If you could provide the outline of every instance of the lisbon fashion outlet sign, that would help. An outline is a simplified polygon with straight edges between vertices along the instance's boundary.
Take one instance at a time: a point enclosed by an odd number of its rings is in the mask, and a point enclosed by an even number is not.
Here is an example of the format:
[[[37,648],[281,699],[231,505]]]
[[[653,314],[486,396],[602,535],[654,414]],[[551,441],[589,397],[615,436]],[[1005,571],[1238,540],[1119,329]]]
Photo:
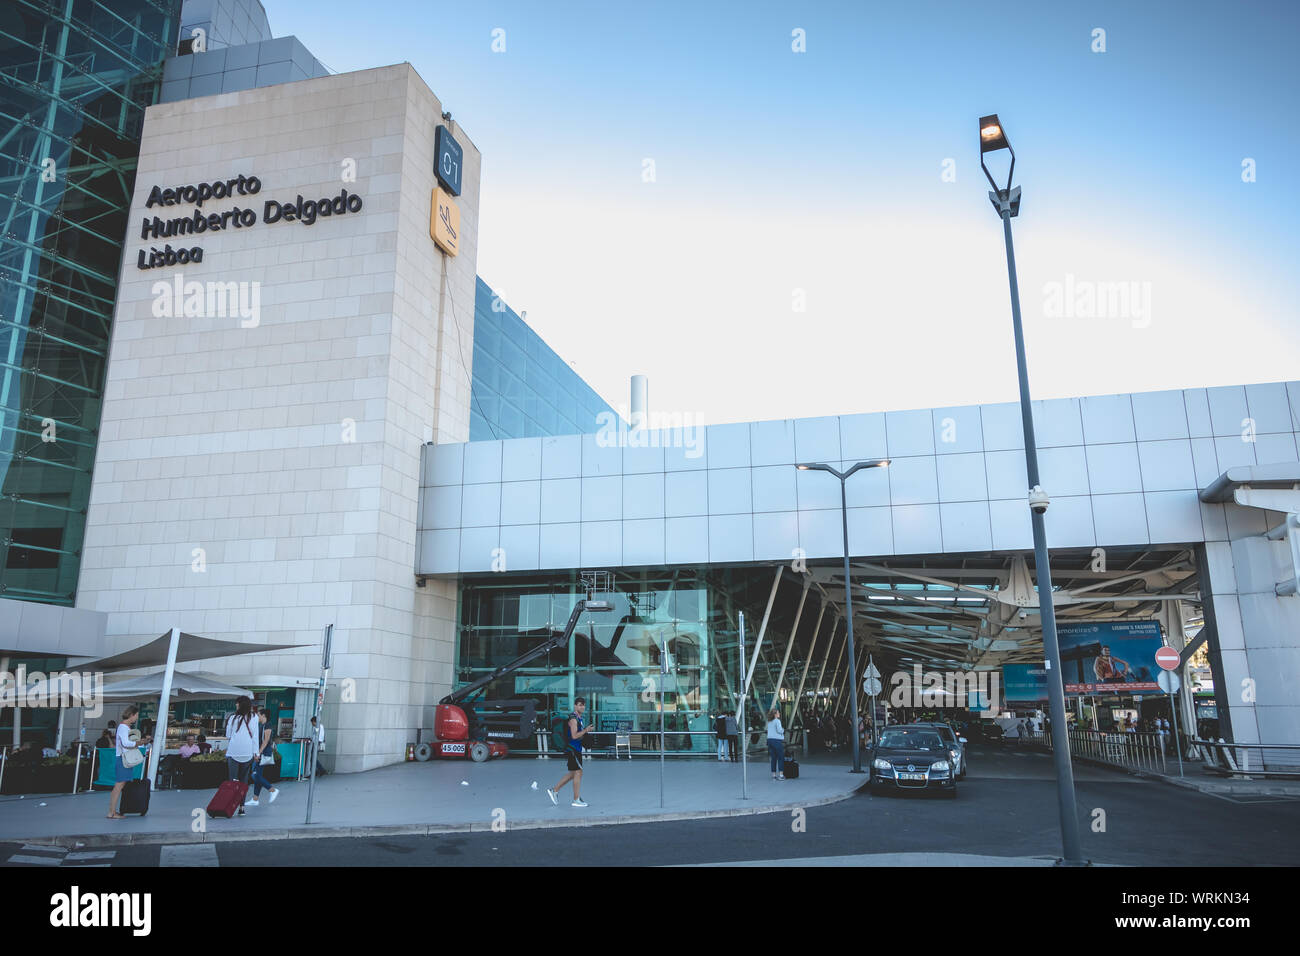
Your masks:
[[[141,240],[150,241],[195,236],[207,233],[250,228],[259,223],[297,222],[310,227],[320,219],[360,212],[363,206],[362,196],[343,189],[336,195],[307,200],[299,193],[293,201],[264,200],[259,218],[256,202],[244,198],[258,195],[262,189],[261,180],[255,176],[240,175],[227,179],[165,188],[154,185],[145,204],[147,211],[157,207],[194,206],[188,215],[172,218],[146,214],[141,225]],[[203,248],[196,245],[174,248],[167,242],[160,248],[153,246],[138,251],[137,268],[141,270],[203,262]],[[227,200],[232,203],[218,212],[204,208],[204,203]]]

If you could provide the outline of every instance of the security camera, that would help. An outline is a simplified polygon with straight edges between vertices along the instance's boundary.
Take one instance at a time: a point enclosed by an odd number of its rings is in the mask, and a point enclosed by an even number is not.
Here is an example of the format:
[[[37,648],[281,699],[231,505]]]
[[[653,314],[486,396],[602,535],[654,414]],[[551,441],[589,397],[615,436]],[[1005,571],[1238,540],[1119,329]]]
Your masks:
[[[1020,620],[1026,620],[1029,615],[1028,611],[1022,608],[1017,615]]]
[[[1050,503],[1050,499],[1040,485],[1036,485],[1030,491],[1028,497],[1029,506],[1033,512],[1040,515],[1046,512]]]

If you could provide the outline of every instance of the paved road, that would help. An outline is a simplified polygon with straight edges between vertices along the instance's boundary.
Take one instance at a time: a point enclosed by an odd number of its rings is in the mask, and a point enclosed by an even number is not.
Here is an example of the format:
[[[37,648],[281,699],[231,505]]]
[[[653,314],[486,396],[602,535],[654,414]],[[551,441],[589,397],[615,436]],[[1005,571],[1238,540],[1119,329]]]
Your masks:
[[[650,865],[783,861],[804,866],[811,862],[952,863],[956,858],[884,856],[899,853],[961,854],[972,863],[987,863],[987,857],[1050,860],[1060,853],[1053,772],[1049,756],[975,747],[970,772],[956,800],[919,795],[879,795],[862,793],[840,803],[807,809],[804,832],[796,832],[791,813],[682,822],[415,837],[313,839],[164,846],[134,846],[92,852],[54,850],[19,844],[0,844],[0,866],[211,866]],[[1086,854],[1095,862],[1125,865],[1300,865],[1300,800],[1288,798],[1233,799],[1192,792],[1098,768],[1077,768],[1077,788]],[[1096,810],[1104,811],[1105,832],[1092,831]],[[589,797],[599,799],[595,784]]]

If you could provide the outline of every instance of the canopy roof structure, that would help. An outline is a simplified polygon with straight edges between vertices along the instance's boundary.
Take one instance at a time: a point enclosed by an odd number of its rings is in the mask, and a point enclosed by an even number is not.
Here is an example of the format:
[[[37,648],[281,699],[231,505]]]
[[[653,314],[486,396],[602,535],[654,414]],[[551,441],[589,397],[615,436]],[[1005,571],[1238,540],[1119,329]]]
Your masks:
[[[207,678],[178,671],[173,671],[169,698],[174,701],[222,699],[253,696],[249,690]],[[165,670],[152,674],[129,678],[106,684],[101,695],[107,700],[155,699],[161,696],[165,675]]]
[[[300,647],[308,645],[247,643],[219,640],[181,632],[175,662],[185,662],[254,653],[262,653]],[[80,665],[80,669],[113,672],[167,664],[171,633],[167,632],[154,640],[138,647]]]

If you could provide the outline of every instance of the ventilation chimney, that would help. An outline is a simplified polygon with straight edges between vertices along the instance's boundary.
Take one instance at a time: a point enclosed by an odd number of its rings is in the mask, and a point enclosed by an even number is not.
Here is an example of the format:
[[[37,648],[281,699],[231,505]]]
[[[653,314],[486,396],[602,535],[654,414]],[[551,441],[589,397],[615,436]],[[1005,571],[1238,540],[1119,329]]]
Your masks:
[[[648,411],[648,378],[643,375],[635,375],[631,377],[630,400],[630,427],[634,429],[644,427],[647,419]]]

